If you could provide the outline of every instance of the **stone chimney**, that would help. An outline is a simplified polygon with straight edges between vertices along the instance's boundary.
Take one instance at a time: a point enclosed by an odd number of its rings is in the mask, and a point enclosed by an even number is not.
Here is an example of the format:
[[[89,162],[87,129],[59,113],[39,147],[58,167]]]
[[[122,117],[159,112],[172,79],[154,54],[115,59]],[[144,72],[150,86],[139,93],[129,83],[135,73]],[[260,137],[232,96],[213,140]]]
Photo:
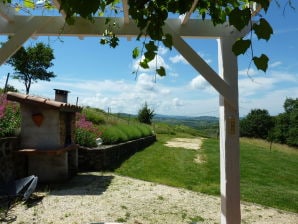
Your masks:
[[[69,91],[66,90],[54,89],[55,91],[55,101],[57,101],[67,103],[68,99],[67,100]]]

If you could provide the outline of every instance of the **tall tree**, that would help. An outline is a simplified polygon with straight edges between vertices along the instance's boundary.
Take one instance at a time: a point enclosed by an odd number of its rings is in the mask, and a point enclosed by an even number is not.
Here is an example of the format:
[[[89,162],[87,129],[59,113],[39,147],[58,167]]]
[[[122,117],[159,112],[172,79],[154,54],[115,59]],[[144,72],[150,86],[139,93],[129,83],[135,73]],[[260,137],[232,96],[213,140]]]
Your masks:
[[[272,136],[274,141],[279,143],[286,144],[293,146],[298,146],[298,98],[294,99],[290,98],[287,98],[284,103],[284,108],[285,112],[278,115],[275,119],[275,126],[273,130],[273,136]]]
[[[142,108],[138,111],[138,120],[142,123],[151,124],[151,121],[154,116],[154,110],[149,108],[147,104],[147,103],[146,101]]]
[[[257,138],[267,139],[269,131],[272,129],[274,124],[272,118],[269,114],[267,110],[258,109],[254,109],[243,119],[240,122],[240,135],[243,136]]]
[[[53,65],[52,61],[54,58],[53,49],[46,45],[42,43],[37,43],[35,46],[26,48],[22,47],[9,59],[7,63],[14,67],[14,78],[18,79],[24,83],[26,90],[26,94],[29,94],[30,88],[32,83],[39,80],[48,81],[57,76],[52,72],[47,70]]]

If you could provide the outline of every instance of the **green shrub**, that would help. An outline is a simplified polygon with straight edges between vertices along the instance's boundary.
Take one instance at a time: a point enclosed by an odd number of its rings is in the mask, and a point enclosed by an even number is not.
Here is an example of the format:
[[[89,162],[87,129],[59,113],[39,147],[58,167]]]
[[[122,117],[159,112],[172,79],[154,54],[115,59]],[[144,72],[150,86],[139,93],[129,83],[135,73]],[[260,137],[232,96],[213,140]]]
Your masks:
[[[122,142],[128,141],[129,139],[125,132],[124,132],[117,126],[108,126],[108,128],[104,129],[103,133],[101,137],[103,141],[103,143],[108,145],[109,144],[114,144]]]
[[[95,147],[97,146],[96,141],[96,139],[100,137],[102,134],[98,127],[93,124],[92,122],[87,120],[84,114],[77,114],[76,127],[76,134],[75,132],[76,143],[78,143],[80,145],[88,147]]]
[[[129,124],[131,125],[125,124],[118,124],[112,126],[108,125],[104,126],[103,130],[104,130],[102,135],[101,137],[103,141],[104,144],[114,144],[131,140],[136,139],[147,136],[152,135],[152,131],[150,126],[149,125],[135,124]]]
[[[101,115],[99,110],[98,109],[90,108],[85,108],[83,111],[83,113],[86,117],[87,120],[92,122],[93,124],[97,125],[104,124],[105,122],[105,120],[103,116]]]
[[[5,137],[12,136],[16,135],[16,130],[20,128],[21,119],[19,105],[15,103],[7,101],[6,96],[5,94],[1,94],[0,97],[0,137]]]
[[[136,126],[137,128],[141,133],[141,137],[149,136],[153,134],[153,132],[151,126],[143,124],[140,124]]]
[[[96,134],[83,128],[77,128],[75,133],[76,141],[79,145],[87,147],[95,147],[97,146],[96,141],[95,141],[97,137]]]

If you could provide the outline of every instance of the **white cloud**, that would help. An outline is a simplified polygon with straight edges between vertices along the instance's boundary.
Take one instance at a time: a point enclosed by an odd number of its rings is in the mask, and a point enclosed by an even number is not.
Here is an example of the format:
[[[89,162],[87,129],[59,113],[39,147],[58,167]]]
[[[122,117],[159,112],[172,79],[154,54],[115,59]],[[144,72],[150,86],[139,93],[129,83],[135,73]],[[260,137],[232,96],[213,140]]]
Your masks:
[[[281,61],[277,61],[272,63],[268,66],[271,68],[274,68],[279,66],[283,64],[282,63]]]
[[[160,55],[156,55],[156,57],[147,65],[149,65],[149,69],[145,69],[140,66],[139,64],[144,58],[144,56],[141,57],[141,59],[137,60],[134,61],[133,65],[133,69],[134,71],[143,72],[153,72],[155,73],[156,68],[158,68],[162,66],[166,69],[170,69],[169,65],[167,64],[166,63],[164,59]]]
[[[182,63],[185,64],[189,64],[187,60],[180,54],[179,54],[177,55],[176,55],[172,57],[169,58],[170,61],[174,64]],[[210,64],[212,61],[211,59],[207,58],[206,58],[205,54],[198,52],[198,55],[204,59],[206,63]]]
[[[240,106],[240,112],[241,116],[245,115],[249,113],[251,109],[264,109],[268,110],[271,115],[273,116],[278,114],[284,112],[283,105],[287,97],[293,97],[298,96],[298,89],[295,87],[291,88],[286,89],[269,91],[264,94],[260,97],[261,96],[251,97],[246,97],[240,96],[239,102]]]
[[[169,58],[171,62],[175,64],[180,63],[188,64],[188,63],[184,57],[180,54],[178,55],[177,55],[173,57],[171,57]]]
[[[173,98],[172,102],[175,107],[179,107],[184,105],[182,101],[178,98]]]
[[[193,89],[204,89],[209,85],[207,81],[200,75],[197,76],[193,79],[192,79],[190,83],[190,87]]]
[[[266,92],[264,91],[269,91],[278,90],[284,88],[283,85],[287,84],[287,85],[291,84],[292,85],[298,84],[298,76],[295,74],[291,74],[278,71],[273,71],[268,74],[264,74],[253,77],[253,79],[248,78],[242,79],[240,79],[238,83],[239,87],[239,94],[243,96],[247,96],[260,95],[260,94]]]
[[[161,45],[158,49],[158,55],[163,55],[167,54],[169,50],[167,50],[169,49],[162,46]]]
[[[256,70],[252,68],[247,69],[239,70],[238,73],[239,75],[248,76],[254,76],[260,73]]]

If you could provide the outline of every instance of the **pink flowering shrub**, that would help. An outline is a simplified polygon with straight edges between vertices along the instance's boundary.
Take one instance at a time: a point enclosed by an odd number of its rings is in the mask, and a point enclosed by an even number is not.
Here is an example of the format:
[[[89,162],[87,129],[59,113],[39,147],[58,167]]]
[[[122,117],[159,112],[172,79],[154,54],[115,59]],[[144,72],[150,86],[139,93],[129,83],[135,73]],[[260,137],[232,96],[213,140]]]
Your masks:
[[[77,143],[83,146],[89,147],[93,147],[97,146],[96,141],[96,139],[100,137],[102,134],[98,127],[97,127],[90,121],[86,120],[86,116],[83,114],[81,114],[77,113],[76,118],[76,143]]]
[[[7,102],[6,94],[0,94],[0,137],[6,137],[15,135],[16,131],[16,130],[20,128],[20,121],[21,121],[19,105],[15,103],[8,101]]]

